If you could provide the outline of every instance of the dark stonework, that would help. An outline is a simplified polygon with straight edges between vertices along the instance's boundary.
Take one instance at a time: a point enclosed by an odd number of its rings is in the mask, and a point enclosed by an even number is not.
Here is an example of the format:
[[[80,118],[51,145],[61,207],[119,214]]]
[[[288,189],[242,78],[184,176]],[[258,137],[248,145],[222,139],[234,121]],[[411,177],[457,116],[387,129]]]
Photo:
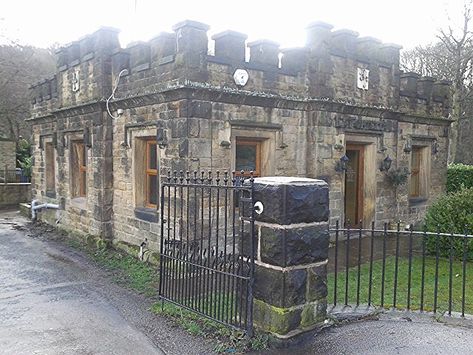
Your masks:
[[[274,307],[264,302],[255,299],[254,308],[254,318],[257,325],[261,326],[265,325],[266,329],[274,333],[281,334],[285,334],[298,328],[302,320],[302,309],[291,309],[293,310],[278,309],[276,313]]]
[[[305,301],[305,294],[307,278],[307,273],[305,269],[293,270],[284,272],[256,265],[254,291],[255,297],[277,307],[289,307],[294,305],[303,304]]]
[[[329,234],[326,225],[314,225],[306,227],[284,229],[272,228],[263,226],[261,228],[260,252],[262,261],[283,267],[302,264],[307,264],[325,260],[328,256]]]
[[[154,222],[154,223],[158,222],[158,215],[156,210],[155,209],[147,208],[135,208],[134,210],[134,214],[136,218],[149,222]]]
[[[316,266],[308,269],[307,293],[306,297],[307,301],[312,301],[319,300],[323,298],[327,297],[327,268],[326,264],[321,264],[323,265]]]
[[[301,178],[270,177],[255,179],[254,188],[254,197],[255,201],[261,201],[264,206],[263,214],[255,216],[258,221],[281,224],[304,223],[327,221],[329,216],[328,191],[328,186],[325,182],[317,180]]]

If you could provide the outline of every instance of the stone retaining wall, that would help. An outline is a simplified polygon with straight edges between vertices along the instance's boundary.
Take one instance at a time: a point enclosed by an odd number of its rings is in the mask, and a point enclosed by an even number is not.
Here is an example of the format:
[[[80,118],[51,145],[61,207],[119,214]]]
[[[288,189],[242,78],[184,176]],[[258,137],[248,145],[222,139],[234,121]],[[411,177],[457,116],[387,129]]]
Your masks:
[[[29,202],[31,199],[31,183],[12,183],[10,184],[0,184],[0,207],[11,206],[17,205],[24,202]]]

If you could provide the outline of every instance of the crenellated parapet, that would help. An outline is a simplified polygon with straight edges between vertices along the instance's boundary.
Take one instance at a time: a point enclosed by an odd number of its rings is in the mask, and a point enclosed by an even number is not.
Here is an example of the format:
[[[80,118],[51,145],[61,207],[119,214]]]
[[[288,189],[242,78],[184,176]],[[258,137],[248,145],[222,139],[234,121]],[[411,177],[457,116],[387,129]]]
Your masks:
[[[435,78],[427,76],[422,76],[413,72],[404,72],[400,74],[400,108],[406,111],[419,114],[433,114],[439,116],[447,116],[450,105],[450,82],[444,80],[440,81]]]
[[[202,87],[208,86],[262,93],[269,93],[308,99],[320,99],[339,102],[348,102],[352,105],[370,106],[415,114],[433,114],[445,117],[449,107],[449,88],[448,83],[410,73],[401,73],[399,66],[399,54],[402,46],[383,42],[373,37],[360,37],[357,32],[345,29],[334,30],[332,25],[319,21],[308,25],[306,45],[300,48],[281,48],[277,42],[265,39],[247,42],[247,34],[229,30],[208,37],[209,25],[200,22],[187,20],[174,25],[170,33],[164,32],[146,42],[134,42],[123,48],[119,46],[117,29],[103,28],[94,33],[57,50],[57,74],[32,86],[31,93],[33,106],[37,113],[53,107],[61,108],[108,99],[120,74],[120,81],[115,99],[145,95],[188,82],[202,83]],[[244,71],[248,79],[243,82],[235,80],[236,70]]]
[[[56,50],[55,54],[56,60],[56,74],[30,86],[31,100],[33,107],[33,116],[40,116],[55,109],[65,108],[101,100],[109,91],[111,87],[111,55],[113,51],[120,47],[118,37],[119,31],[113,28],[103,27],[95,32]]]

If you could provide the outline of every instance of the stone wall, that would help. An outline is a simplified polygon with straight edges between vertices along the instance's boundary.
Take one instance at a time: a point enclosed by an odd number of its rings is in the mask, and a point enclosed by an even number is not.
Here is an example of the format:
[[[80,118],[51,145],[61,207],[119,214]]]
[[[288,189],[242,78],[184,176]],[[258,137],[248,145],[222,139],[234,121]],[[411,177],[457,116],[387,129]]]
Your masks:
[[[31,202],[31,183],[11,183],[9,184],[0,184],[0,207],[13,206],[18,206],[20,203]]]
[[[237,138],[254,138],[260,140],[262,174],[317,178],[327,182],[330,192],[331,222],[344,219],[345,174],[335,169],[349,144],[358,143],[365,147],[363,214],[366,224],[402,220],[408,223],[420,220],[428,205],[445,190],[450,100],[447,83],[399,70],[399,46],[384,43],[372,38],[361,38],[353,31],[332,31],[332,26],[318,22],[309,26],[306,47],[281,49],[277,43],[265,40],[245,44],[246,35],[229,30],[214,36],[215,54],[208,54],[208,25],[192,21],[184,21],[173,28],[174,33],[164,33],[148,42],[139,42],[120,49],[116,30],[105,28],[58,51],[58,69],[56,74],[32,86],[34,150],[33,191],[34,198],[61,204],[62,222],[73,229],[137,245],[147,238],[152,248],[158,248],[159,210],[146,208],[137,203],[136,160],[140,153],[137,139],[156,137],[159,146],[158,163],[160,172],[187,170],[233,170],[235,166],[235,145]],[[395,188],[380,168],[381,162],[388,156],[393,159],[392,168],[411,167],[411,153],[408,148],[415,144],[429,149],[428,195],[421,199],[409,199],[408,184]],[[70,141],[80,139],[87,143],[87,193],[85,198],[75,199],[71,196]],[[56,194],[47,194],[44,142],[53,142],[56,148]],[[237,84],[233,77],[236,69],[245,70],[249,76],[246,84]],[[118,86],[113,100],[107,101],[116,82]],[[358,83],[360,73],[364,73],[365,88]],[[250,55],[245,59],[247,48]]]
[[[1,138],[0,139],[0,169],[5,169],[5,167],[9,170],[14,170],[16,167],[16,142]]]

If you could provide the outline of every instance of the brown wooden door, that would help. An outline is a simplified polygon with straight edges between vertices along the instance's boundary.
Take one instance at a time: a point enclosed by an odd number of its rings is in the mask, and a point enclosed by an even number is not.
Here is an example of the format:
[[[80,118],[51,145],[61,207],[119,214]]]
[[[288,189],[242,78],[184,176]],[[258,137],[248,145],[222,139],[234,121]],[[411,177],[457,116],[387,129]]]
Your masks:
[[[359,226],[359,221],[363,219],[363,189],[364,151],[364,146],[362,145],[348,144],[346,150],[346,154],[349,159],[346,172],[345,173],[345,225],[349,225],[353,227]]]

